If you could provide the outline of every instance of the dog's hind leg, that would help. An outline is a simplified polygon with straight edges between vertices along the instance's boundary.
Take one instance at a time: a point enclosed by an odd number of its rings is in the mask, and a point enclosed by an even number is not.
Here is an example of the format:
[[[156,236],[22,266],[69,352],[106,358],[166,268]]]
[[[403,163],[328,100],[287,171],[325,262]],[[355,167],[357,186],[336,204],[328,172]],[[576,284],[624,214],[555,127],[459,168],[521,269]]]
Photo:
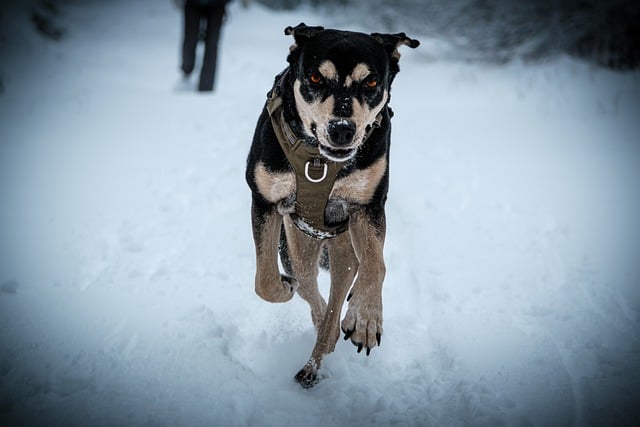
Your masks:
[[[286,249],[288,256],[282,253],[283,264],[288,263],[298,284],[297,293],[310,305],[312,321],[317,332],[318,331],[325,313],[327,305],[324,299],[318,290],[317,279],[319,268],[319,258],[322,247],[322,241],[310,237],[301,232],[293,223],[289,216],[284,216],[284,226],[286,238],[286,243],[282,249]]]
[[[340,321],[342,305],[353,282],[358,268],[358,262],[350,240],[349,233],[343,233],[328,242],[330,271],[331,271],[331,286],[329,301],[324,318],[318,331],[316,342],[310,358],[303,368],[298,372],[295,378],[304,388],[309,388],[318,382],[318,372],[323,356],[333,352],[340,333]]]

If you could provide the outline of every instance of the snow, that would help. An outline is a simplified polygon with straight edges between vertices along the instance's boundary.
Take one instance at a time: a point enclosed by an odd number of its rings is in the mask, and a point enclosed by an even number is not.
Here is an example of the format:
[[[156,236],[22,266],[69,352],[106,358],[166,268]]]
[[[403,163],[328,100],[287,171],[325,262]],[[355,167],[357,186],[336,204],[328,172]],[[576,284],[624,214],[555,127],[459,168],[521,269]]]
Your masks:
[[[45,41],[22,23],[29,17],[18,2],[5,5],[0,116],[0,418],[2,425],[370,426],[543,425],[628,425],[639,420],[640,382],[640,190],[640,78],[638,73],[616,73],[563,57],[546,63],[494,66],[439,60],[427,51],[434,42],[402,51],[401,70],[393,85],[393,130],[384,294],[385,324],[382,345],[366,357],[342,339],[321,370],[324,380],[311,390],[302,390],[292,377],[308,358],[315,338],[308,308],[299,297],[283,305],[263,302],[253,292],[254,254],[250,225],[250,193],[244,181],[245,158],[257,118],[274,77],[283,68],[291,40],[282,29],[301,22],[331,26],[331,19],[306,10],[278,14],[253,4],[248,10],[234,3],[223,31],[217,92],[202,96],[181,82],[177,71],[180,15],[170,2],[70,2],[58,18],[70,29],[62,42]],[[327,275],[321,276],[322,290],[327,291]]]

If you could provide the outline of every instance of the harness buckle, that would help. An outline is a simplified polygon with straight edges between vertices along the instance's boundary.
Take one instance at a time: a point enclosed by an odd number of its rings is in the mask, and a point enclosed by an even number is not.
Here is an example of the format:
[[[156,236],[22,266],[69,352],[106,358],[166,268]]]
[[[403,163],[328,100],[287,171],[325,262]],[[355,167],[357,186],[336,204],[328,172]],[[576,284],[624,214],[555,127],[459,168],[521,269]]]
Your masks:
[[[309,167],[311,163],[311,161],[307,161],[305,164],[305,168],[304,172],[307,179],[309,181],[313,183],[319,183],[323,181],[327,176],[328,172],[328,167],[327,163],[323,163],[323,173],[321,177],[316,179],[317,178],[312,178],[309,174]],[[318,159],[314,159],[313,162],[313,166],[315,167],[319,167],[320,160]]]

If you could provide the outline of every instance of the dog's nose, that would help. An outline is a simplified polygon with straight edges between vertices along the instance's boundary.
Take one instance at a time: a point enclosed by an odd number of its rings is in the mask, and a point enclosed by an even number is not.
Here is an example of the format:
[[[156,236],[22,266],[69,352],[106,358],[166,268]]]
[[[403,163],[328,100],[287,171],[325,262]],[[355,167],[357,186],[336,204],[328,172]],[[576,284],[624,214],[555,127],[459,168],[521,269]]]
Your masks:
[[[338,146],[343,146],[347,145],[351,143],[355,133],[356,127],[354,123],[348,120],[341,119],[339,120],[334,120],[329,122],[328,127],[328,133],[331,141],[333,145]]]

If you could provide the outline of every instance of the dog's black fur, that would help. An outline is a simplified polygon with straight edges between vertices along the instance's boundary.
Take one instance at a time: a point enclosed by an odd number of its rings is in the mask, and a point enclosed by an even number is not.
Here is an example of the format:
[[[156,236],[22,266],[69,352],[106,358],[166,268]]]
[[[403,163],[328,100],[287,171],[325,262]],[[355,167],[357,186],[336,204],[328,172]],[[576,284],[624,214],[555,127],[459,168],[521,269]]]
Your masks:
[[[288,301],[296,291],[311,305],[312,317],[318,333],[318,340],[309,361],[295,378],[306,388],[315,384],[322,356],[333,351],[339,332],[340,309],[349,290],[349,309],[342,323],[342,330],[360,350],[366,347],[367,353],[380,342],[382,327],[381,289],[384,272],[382,253],[385,230],[385,205],[388,188],[388,165],[392,114],[388,106],[391,85],[398,71],[398,46],[418,47],[419,42],[400,34],[368,34],[311,27],[301,24],[294,28],[288,27],[284,32],[296,37],[287,59],[289,66],[276,77],[273,90],[282,99],[281,116],[296,137],[311,147],[316,147],[327,162],[337,162],[341,166],[323,215],[326,226],[348,222],[348,231],[324,242],[308,236],[293,226],[289,217],[296,209],[296,178],[292,167],[277,138],[272,120],[266,106],[260,115],[247,161],[246,178],[252,193],[252,219],[257,261],[256,292],[269,302]],[[319,258],[324,259],[331,269],[332,285],[329,308],[318,292],[315,277]],[[286,275],[278,272],[276,252],[279,244]]]

